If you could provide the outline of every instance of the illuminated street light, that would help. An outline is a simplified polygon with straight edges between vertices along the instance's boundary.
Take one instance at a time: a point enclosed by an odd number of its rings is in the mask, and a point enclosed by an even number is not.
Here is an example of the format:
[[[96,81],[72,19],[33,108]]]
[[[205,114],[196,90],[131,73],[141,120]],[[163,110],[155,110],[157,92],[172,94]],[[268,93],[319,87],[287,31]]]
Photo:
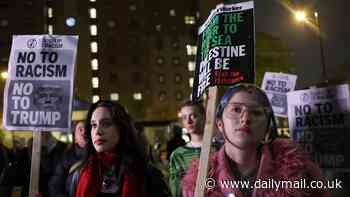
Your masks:
[[[320,54],[322,70],[322,77],[324,82],[327,82],[326,68],[325,61],[324,51],[323,44],[323,40],[322,36],[321,29],[318,12],[314,12],[314,19],[309,19],[305,11],[296,11],[294,12],[295,18],[296,20],[300,22],[308,22],[314,20],[314,22],[317,28],[319,33],[317,35],[319,42],[320,50]]]
[[[3,79],[7,79],[8,75],[9,74],[5,71],[3,72],[1,72],[1,78]]]
[[[304,22],[306,21],[306,13],[303,11],[296,11],[295,13],[295,17],[297,21]]]

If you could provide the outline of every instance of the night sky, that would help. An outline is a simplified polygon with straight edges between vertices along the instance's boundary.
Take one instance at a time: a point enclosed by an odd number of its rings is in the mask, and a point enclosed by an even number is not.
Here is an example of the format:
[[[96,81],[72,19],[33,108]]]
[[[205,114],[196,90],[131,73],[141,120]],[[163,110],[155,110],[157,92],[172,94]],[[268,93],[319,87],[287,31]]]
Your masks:
[[[263,31],[282,39],[289,47],[293,53],[292,61],[298,65],[295,71],[298,76],[297,88],[304,88],[318,83],[321,79],[320,47],[317,35],[312,29],[305,25],[299,24],[295,21],[292,14],[276,0],[266,0],[262,1],[255,1],[256,27],[256,32]],[[307,1],[313,3],[313,7],[317,7],[321,26],[321,30],[324,36],[323,42],[327,75],[329,79],[345,79],[350,80],[350,56],[347,55],[350,48],[350,26],[348,26],[350,1],[346,0],[325,0],[321,1]]]

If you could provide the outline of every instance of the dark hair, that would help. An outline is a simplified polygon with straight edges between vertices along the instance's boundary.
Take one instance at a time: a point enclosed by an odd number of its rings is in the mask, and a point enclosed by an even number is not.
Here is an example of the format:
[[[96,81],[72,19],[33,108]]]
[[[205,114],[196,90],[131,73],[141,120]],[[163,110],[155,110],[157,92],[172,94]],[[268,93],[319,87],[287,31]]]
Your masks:
[[[276,138],[278,134],[277,131],[277,126],[274,114],[269,100],[265,92],[253,84],[242,83],[233,86],[228,89],[221,98],[219,103],[216,109],[216,119],[221,119],[223,114],[223,112],[226,106],[229,102],[232,97],[237,93],[242,91],[247,92],[252,92],[257,97],[258,101],[263,107],[267,108],[268,113],[267,114],[268,118],[267,133],[269,129],[271,130],[270,137],[272,140]]]
[[[139,167],[142,166],[146,166],[146,157],[144,145],[144,141],[140,140],[136,130],[134,123],[132,119],[121,104],[114,102],[105,100],[101,100],[91,105],[86,118],[85,127],[85,137],[87,141],[87,158],[91,155],[96,152],[95,148],[93,146],[91,136],[91,125],[90,121],[93,113],[97,108],[102,107],[106,108],[110,113],[113,121],[116,126],[120,132],[120,140],[115,150],[115,151],[121,159],[122,165],[125,165],[126,169],[133,170],[129,168],[132,168],[137,161]]]
[[[180,110],[184,107],[188,106],[197,108],[200,114],[202,114],[205,118],[206,113],[205,110],[202,100],[193,101],[191,100],[186,100],[184,101],[180,104],[179,109]]]

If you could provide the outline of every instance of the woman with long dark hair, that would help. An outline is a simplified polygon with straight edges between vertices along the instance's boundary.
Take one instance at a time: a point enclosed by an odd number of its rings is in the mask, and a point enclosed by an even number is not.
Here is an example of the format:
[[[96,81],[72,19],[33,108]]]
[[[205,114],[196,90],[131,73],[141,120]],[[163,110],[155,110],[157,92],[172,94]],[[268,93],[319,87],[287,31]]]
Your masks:
[[[147,161],[143,141],[139,140],[132,120],[122,105],[109,101],[99,101],[91,106],[87,115],[85,127],[85,135],[87,142],[87,156],[84,160],[80,169],[76,170],[75,175],[75,183],[71,193],[75,193],[76,197],[131,197],[162,196],[167,196],[167,188],[162,182],[160,173],[156,175],[154,169],[150,167]]]

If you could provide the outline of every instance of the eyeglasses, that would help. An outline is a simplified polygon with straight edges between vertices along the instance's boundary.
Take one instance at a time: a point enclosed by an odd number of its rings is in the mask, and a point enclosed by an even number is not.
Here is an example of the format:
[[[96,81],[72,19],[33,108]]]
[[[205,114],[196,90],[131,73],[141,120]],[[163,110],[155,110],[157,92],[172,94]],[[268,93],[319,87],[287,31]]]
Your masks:
[[[249,106],[243,103],[228,103],[226,107],[225,106],[224,115],[227,116],[229,118],[233,118],[237,119],[240,118],[243,112],[248,112],[250,118],[251,118],[254,120],[259,120],[265,118],[269,110],[267,107],[259,106]]]

